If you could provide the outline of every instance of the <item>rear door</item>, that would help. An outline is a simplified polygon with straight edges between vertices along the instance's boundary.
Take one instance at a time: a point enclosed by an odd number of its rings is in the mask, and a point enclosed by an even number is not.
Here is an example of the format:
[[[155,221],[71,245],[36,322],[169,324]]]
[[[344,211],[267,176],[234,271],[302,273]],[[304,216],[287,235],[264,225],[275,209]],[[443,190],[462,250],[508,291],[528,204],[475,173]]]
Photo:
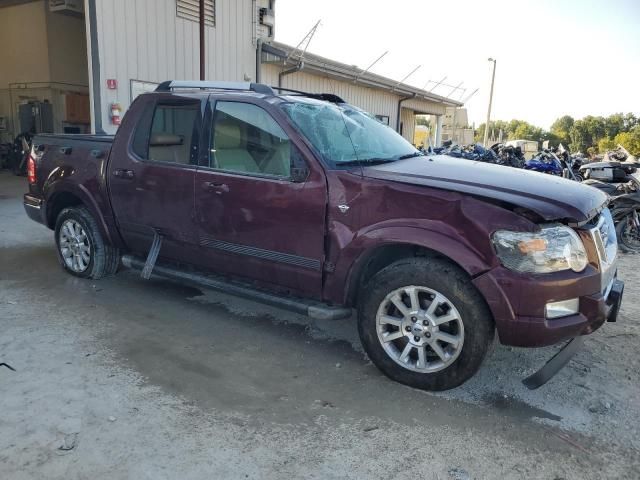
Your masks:
[[[199,167],[196,176],[195,193],[199,240],[202,250],[202,260],[210,269],[268,284],[299,294],[319,298],[321,294],[327,189],[323,171],[315,162],[309,160],[311,154],[302,143],[295,140],[296,134],[283,118],[277,119],[279,111],[267,111],[268,106],[257,103],[251,98],[241,99],[235,98],[209,103],[207,123],[208,155],[201,161],[206,166]]]
[[[194,257],[197,243],[196,226],[194,220],[194,184],[202,127],[202,102],[199,98],[177,95],[154,95],[145,96],[134,103],[127,117],[137,119],[137,126],[122,124],[121,129],[126,128],[129,134],[118,135],[112,151],[108,174],[111,201],[119,229],[127,246],[133,251],[143,255],[147,254],[155,231],[165,237],[159,256],[175,260],[191,261]]]

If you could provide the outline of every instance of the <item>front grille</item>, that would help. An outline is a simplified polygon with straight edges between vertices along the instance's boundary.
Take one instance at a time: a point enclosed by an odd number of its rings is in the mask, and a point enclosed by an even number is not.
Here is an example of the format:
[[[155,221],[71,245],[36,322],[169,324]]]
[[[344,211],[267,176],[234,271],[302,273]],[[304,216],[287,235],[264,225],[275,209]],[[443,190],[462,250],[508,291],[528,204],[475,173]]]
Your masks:
[[[598,217],[597,222],[590,227],[589,232],[597,250],[601,275],[601,291],[606,297],[617,272],[617,239],[613,219],[608,209],[604,209]]]

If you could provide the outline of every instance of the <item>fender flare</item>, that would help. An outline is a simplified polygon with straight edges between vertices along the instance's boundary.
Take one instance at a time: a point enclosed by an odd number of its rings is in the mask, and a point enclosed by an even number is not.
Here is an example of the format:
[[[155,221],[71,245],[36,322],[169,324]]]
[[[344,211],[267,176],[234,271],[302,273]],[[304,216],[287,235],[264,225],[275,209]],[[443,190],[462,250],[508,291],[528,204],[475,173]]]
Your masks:
[[[96,221],[103,237],[107,243],[114,245],[114,239],[113,239],[108,226],[95,198],[91,193],[84,185],[65,180],[55,180],[50,176],[45,183],[43,190],[45,192],[44,199],[45,217],[47,221],[47,225],[51,228],[55,228],[55,219],[50,219],[50,213],[52,205],[55,204],[55,199],[59,194],[67,193],[77,197],[81,202],[89,211]]]

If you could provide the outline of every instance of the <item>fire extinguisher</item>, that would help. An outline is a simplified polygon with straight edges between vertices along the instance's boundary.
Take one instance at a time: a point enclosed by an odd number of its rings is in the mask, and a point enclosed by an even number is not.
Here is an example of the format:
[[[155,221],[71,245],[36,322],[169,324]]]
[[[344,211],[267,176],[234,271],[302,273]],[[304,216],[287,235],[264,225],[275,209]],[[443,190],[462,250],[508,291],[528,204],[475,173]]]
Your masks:
[[[120,125],[121,121],[121,107],[119,103],[112,103],[110,108],[111,114],[111,121],[113,125]]]

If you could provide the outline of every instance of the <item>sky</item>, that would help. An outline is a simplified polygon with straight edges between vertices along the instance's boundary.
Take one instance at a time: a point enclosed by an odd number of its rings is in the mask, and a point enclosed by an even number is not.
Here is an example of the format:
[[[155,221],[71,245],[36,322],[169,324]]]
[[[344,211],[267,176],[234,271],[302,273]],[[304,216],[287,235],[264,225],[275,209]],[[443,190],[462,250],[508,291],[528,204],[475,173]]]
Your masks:
[[[462,98],[478,88],[478,92],[466,102],[470,121],[478,125],[486,120],[492,65],[488,57],[497,59],[493,102],[491,118],[504,120],[521,119],[547,130],[556,118],[566,114],[579,118],[588,115],[607,115],[617,112],[633,112],[640,115],[640,0],[479,0],[396,0],[392,2],[380,0],[276,0],[276,41],[296,46],[317,21],[322,20],[308,51],[364,69],[386,50],[390,52],[370,70],[398,81],[417,66],[422,65],[406,82],[422,89],[429,80],[437,81],[446,76],[445,83],[467,89]],[[442,85],[433,92],[448,97],[454,89]],[[459,99],[462,93],[459,89],[451,98]]]

